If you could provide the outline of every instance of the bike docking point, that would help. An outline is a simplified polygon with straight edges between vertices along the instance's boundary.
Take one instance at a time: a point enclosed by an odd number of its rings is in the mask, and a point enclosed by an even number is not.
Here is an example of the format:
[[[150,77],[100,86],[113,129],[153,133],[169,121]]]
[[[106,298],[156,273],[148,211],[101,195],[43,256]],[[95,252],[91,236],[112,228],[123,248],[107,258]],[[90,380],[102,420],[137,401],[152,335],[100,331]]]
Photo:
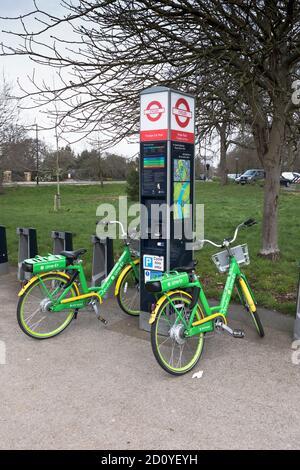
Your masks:
[[[194,172],[195,136],[194,132],[195,100],[193,96],[170,88],[157,86],[142,91],[140,99],[140,202],[148,211],[141,211],[141,231],[140,254],[141,258],[140,279],[140,328],[149,331],[149,318],[152,306],[155,302],[155,296],[144,287],[146,282],[160,277],[164,273],[176,267],[189,265],[193,259],[193,249],[186,249],[186,243],[193,241],[194,215]],[[169,210],[173,206],[173,211]]]

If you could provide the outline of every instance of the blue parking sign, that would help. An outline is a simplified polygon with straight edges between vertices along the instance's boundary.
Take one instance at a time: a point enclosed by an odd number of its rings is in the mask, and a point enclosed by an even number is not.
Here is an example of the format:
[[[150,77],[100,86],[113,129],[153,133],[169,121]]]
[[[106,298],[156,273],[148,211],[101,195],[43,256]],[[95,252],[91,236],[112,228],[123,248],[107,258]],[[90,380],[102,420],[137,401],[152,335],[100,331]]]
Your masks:
[[[144,256],[144,268],[148,268],[149,269],[153,268],[153,257],[151,256]]]
[[[147,254],[143,256],[143,268],[149,270],[160,271],[164,271],[164,257],[162,256],[148,255]]]

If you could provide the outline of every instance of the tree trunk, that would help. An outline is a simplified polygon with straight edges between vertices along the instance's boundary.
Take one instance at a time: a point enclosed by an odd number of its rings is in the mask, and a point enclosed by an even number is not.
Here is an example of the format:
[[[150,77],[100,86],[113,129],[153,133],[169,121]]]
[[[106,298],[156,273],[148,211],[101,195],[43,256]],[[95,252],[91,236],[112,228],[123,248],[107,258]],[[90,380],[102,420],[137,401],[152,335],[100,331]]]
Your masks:
[[[283,93],[274,98],[273,104],[274,106],[272,127],[270,127],[266,116],[260,103],[260,97],[249,94],[249,100],[254,118],[252,128],[258,156],[266,174],[264,190],[263,218],[262,237],[262,247],[259,254],[272,260],[278,259],[280,252],[278,244],[278,208],[280,187],[281,162],[283,143],[284,145],[286,122],[286,97],[289,93]],[[282,82],[284,85],[284,78]]]
[[[285,121],[282,114],[279,114],[280,118],[274,120],[269,136],[268,150],[264,157],[264,167],[266,174],[264,193],[263,220],[262,243],[262,247],[260,251],[260,255],[274,260],[278,259],[280,252],[278,244],[278,208],[280,188],[281,161],[282,151],[284,141]]]
[[[263,225],[262,236],[262,247],[260,251],[260,255],[275,260],[279,257],[280,252],[278,244],[278,208],[280,185],[280,176],[281,168],[280,162],[266,169],[266,177],[264,189]]]
[[[4,193],[3,178],[3,171],[1,167],[0,168],[0,194],[3,194]]]
[[[221,183],[222,185],[226,185],[228,181],[227,178],[227,163],[226,159],[227,155],[226,131],[226,124],[222,124],[219,128],[220,142],[220,164],[219,169],[220,167],[220,173]]]

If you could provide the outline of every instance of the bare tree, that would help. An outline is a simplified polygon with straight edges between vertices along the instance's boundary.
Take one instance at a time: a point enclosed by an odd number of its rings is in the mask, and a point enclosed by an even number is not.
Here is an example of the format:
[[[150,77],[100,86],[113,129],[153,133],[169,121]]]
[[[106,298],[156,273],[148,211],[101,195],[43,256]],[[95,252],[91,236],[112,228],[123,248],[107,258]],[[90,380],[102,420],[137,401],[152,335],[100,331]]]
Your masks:
[[[25,138],[26,133],[24,127],[18,124],[18,110],[16,102],[13,98],[13,89],[12,84],[8,82],[4,75],[2,77],[2,82],[0,90],[0,191],[3,192],[2,186],[4,165],[7,160],[8,155],[11,155],[16,148],[16,143]]]
[[[153,2],[149,0],[81,0],[77,3],[61,0],[66,11],[64,16],[58,17],[41,10],[35,1],[33,11],[22,18],[23,31],[15,34],[25,42],[23,47],[3,46],[3,54],[14,55],[27,55],[37,63],[56,68],[61,81],[56,90],[52,89],[50,84],[41,82],[33,75],[29,90],[25,91],[25,95],[37,100],[39,105],[46,105],[57,99],[62,103],[60,119],[66,121],[66,130],[79,130],[85,134],[99,129],[99,123],[108,143],[119,141],[126,136],[138,130],[138,92],[149,85],[160,84],[182,86],[185,90],[197,93],[204,88],[206,71],[212,70],[220,78],[215,89],[215,95],[227,89],[238,90],[240,109],[245,108],[252,130],[258,156],[266,172],[262,245],[261,254],[275,260],[279,253],[277,230],[279,187],[282,155],[288,122],[292,118],[291,83],[298,74],[300,38],[300,3],[296,0],[252,0],[225,2],[218,0],[163,0]],[[25,21],[36,17],[36,28],[27,28]],[[229,111],[235,114],[234,105]]]
[[[0,142],[10,141],[14,139],[15,133],[15,127],[17,123],[18,117],[18,113],[16,103],[12,97],[13,91],[11,83],[8,82],[4,75],[2,78],[2,84],[0,90]]]

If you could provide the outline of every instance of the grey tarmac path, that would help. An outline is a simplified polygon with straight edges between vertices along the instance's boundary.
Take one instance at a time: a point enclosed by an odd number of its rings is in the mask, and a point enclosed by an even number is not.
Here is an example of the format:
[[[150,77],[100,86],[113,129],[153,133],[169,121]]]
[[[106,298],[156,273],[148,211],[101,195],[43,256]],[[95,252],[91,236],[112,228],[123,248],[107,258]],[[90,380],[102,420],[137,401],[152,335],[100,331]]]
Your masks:
[[[0,278],[0,340],[6,342],[6,365],[0,365],[0,449],[243,449],[300,449],[300,367],[291,363],[293,319],[261,308],[261,316],[266,332],[264,340],[258,337],[247,314],[238,306],[233,306],[230,313],[231,325],[245,329],[246,337],[242,340],[216,334],[207,338],[203,355],[194,371],[182,377],[173,377],[164,372],[157,364],[151,351],[148,333],[138,330],[138,319],[128,317],[120,311],[114,299],[109,299],[103,304],[102,313],[110,321],[107,327],[100,323],[90,311],[82,312],[65,332],[52,340],[38,341],[29,338],[21,332],[16,321],[16,308],[18,285],[14,271]],[[202,370],[202,379],[192,379],[193,373]]]

